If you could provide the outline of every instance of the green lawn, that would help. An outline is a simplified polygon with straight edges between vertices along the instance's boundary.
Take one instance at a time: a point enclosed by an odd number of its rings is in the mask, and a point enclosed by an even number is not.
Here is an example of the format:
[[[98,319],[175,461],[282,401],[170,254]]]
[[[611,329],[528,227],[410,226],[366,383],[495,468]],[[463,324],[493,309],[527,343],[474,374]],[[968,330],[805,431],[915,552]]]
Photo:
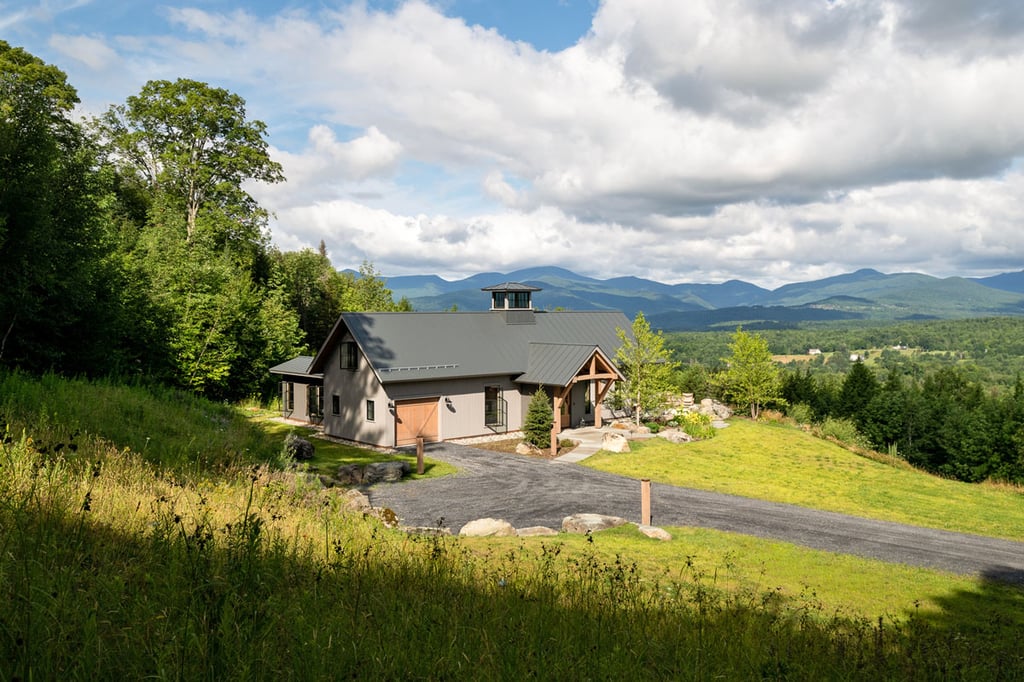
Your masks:
[[[951,481],[901,466],[894,466],[864,457],[788,425],[733,419],[728,428],[721,429],[714,439],[678,445],[659,439],[631,442],[632,453],[618,454],[601,452],[585,460],[582,464],[604,471],[671,484],[916,525],[1018,540],[1024,539],[1024,495],[1019,490]]]
[[[341,465],[352,464],[364,465],[372,462],[396,460],[410,462],[411,473],[407,478],[416,479],[435,478],[456,473],[457,468],[446,462],[424,457],[424,474],[420,475],[416,474],[416,454],[394,453],[381,453],[374,450],[331,441],[320,437],[315,429],[268,419],[261,415],[258,419],[261,428],[268,433],[279,437],[283,440],[288,433],[292,432],[311,441],[316,449],[314,459],[305,464],[310,471],[330,475]]]

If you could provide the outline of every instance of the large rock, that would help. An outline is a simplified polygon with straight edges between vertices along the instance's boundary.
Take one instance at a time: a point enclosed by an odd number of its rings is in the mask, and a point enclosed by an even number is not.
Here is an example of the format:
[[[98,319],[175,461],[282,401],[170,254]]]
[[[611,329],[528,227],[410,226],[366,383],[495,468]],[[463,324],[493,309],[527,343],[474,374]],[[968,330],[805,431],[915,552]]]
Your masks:
[[[548,527],[542,526],[532,526],[530,527],[521,528],[516,530],[516,535],[520,537],[549,536],[553,536],[558,535],[558,531]]]
[[[352,489],[348,489],[339,495],[345,507],[353,511],[362,512],[367,512],[371,509],[371,505],[368,496],[358,490]]]
[[[515,451],[518,455],[539,456],[541,453],[540,449],[533,445],[524,441],[517,444]]]
[[[691,442],[695,440],[693,437],[686,433],[677,429],[672,429],[668,430],[664,430],[658,433],[657,436],[675,444]]]
[[[638,529],[640,533],[648,537],[664,541],[670,541],[672,538],[671,534],[661,528],[653,526],[639,524]]]
[[[564,518],[562,524],[562,530],[571,533],[584,534],[588,532],[594,532],[617,527],[628,523],[624,518],[599,514],[586,513],[572,515]]]
[[[622,434],[611,432],[605,432],[602,439],[601,449],[615,453],[623,453],[630,452],[630,448],[627,440]]]
[[[363,481],[363,467],[357,464],[339,465],[335,478],[338,484],[345,485],[360,485]]]
[[[380,482],[399,482],[410,470],[410,466],[408,462],[402,461],[388,461],[386,462],[374,462],[367,464],[363,470],[362,479],[362,485],[369,485]]]
[[[463,526],[459,532],[459,536],[468,537],[507,537],[516,535],[516,531],[512,524],[500,519],[486,518],[471,521]]]
[[[284,445],[284,449],[291,458],[297,461],[307,461],[313,459],[315,452],[315,448],[311,442],[293,433],[289,433],[285,438]]]

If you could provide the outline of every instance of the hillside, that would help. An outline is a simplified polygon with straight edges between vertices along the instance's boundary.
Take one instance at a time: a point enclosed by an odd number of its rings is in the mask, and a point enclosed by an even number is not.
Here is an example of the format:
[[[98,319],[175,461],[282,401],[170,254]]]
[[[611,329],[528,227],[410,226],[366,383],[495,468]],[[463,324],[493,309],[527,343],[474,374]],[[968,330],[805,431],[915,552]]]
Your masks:
[[[750,328],[785,328],[812,321],[857,320],[941,319],[1001,315],[1024,315],[1024,273],[1008,273],[984,279],[940,278],[918,273],[885,274],[871,268],[819,280],[789,284],[771,291],[737,279],[717,284],[695,283],[667,284],[637,277],[620,277],[603,280],[580,275],[560,267],[537,267],[505,273],[483,273],[452,282],[433,275],[397,276],[386,281],[396,298],[407,297],[416,310],[486,310],[490,302],[480,288],[509,280],[526,283],[543,288],[534,305],[546,309],[617,309],[632,317],[641,311],[659,328],[667,330],[698,330],[733,327],[741,323]]]

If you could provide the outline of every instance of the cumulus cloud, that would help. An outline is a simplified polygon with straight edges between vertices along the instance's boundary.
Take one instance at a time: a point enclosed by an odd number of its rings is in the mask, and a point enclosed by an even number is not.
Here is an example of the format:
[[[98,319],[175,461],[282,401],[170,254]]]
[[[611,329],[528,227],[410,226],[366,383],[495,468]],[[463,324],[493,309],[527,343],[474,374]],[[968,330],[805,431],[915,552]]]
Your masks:
[[[118,62],[119,58],[116,52],[101,39],[85,36],[54,35],[50,39],[49,43],[52,48],[61,54],[87,65],[91,69],[97,71],[105,70]]]
[[[256,194],[277,216],[272,229],[280,244],[327,242],[345,267],[370,257],[382,271],[466,272],[553,262],[599,275],[641,274],[671,281],[733,278],[769,283],[833,274],[865,266],[946,274],[1019,268],[1024,245],[1014,234],[1024,214],[1018,160],[1024,156],[1024,12],[1017,3],[961,0],[687,0],[603,0],[590,30],[577,44],[559,52],[542,51],[443,13],[424,0],[408,0],[385,12],[357,2],[334,9],[311,6],[264,15],[171,8],[167,15],[178,34],[117,38],[118,56],[135,77],[197,77],[240,91],[254,116],[266,120],[289,181]],[[76,60],[110,61],[110,54],[85,55],[88,38],[79,38]]]

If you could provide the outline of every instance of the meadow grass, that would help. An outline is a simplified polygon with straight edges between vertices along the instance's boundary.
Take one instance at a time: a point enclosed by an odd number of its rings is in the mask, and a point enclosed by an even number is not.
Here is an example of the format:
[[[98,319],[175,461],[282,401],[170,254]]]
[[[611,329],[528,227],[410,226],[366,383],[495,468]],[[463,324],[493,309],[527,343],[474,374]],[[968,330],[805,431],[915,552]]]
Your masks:
[[[125,450],[93,448],[75,459],[40,454],[26,437],[0,446],[0,597],[7,606],[0,614],[0,676],[12,679],[317,679],[347,677],[374,679],[937,679],[1001,679],[1024,674],[1020,636],[1020,590],[937,575],[935,586],[918,582],[923,593],[936,592],[935,606],[916,612],[865,616],[855,610],[833,608],[809,588],[792,595],[774,585],[776,575],[759,570],[755,579],[729,551],[727,534],[696,535],[661,544],[625,529],[597,535],[491,541],[408,535],[343,509],[334,490],[305,485],[302,477],[260,466],[184,482],[156,474],[152,464]],[[980,603],[987,605],[987,620],[975,617]],[[835,570],[862,570],[848,563]],[[765,543],[751,540],[750,551]]]
[[[178,394],[97,384],[109,400],[90,399],[87,382],[68,382],[48,395],[76,395],[93,405],[62,411],[51,403],[33,408],[25,396],[38,396],[32,379],[0,377],[0,414],[5,421],[0,451],[0,679],[317,679],[347,677],[375,679],[1012,679],[1024,677],[1024,591],[994,582],[820,552],[781,543],[701,529],[674,528],[671,542],[652,541],[629,527],[585,537],[474,539],[412,535],[384,527],[377,517],[348,511],[338,490],[322,488],[315,479],[275,467],[284,430]],[[160,429],[151,411],[181,425],[207,414],[237,415],[255,446],[242,451],[208,431]],[[139,414],[147,432],[178,441],[136,450],[124,442],[134,431],[117,422],[123,409]],[[173,461],[198,446],[197,463]],[[220,423],[226,432],[236,427],[233,417]],[[345,446],[324,456],[345,458]]]
[[[583,461],[584,465],[604,471],[652,481],[844,513],[862,517],[1017,540],[1021,540],[1024,527],[1024,496],[1019,489],[964,483],[937,477],[898,463],[887,463],[857,454],[835,443],[815,437],[793,426],[735,418],[712,439],[675,445],[659,438],[630,442],[632,452],[619,454],[601,452]]]

